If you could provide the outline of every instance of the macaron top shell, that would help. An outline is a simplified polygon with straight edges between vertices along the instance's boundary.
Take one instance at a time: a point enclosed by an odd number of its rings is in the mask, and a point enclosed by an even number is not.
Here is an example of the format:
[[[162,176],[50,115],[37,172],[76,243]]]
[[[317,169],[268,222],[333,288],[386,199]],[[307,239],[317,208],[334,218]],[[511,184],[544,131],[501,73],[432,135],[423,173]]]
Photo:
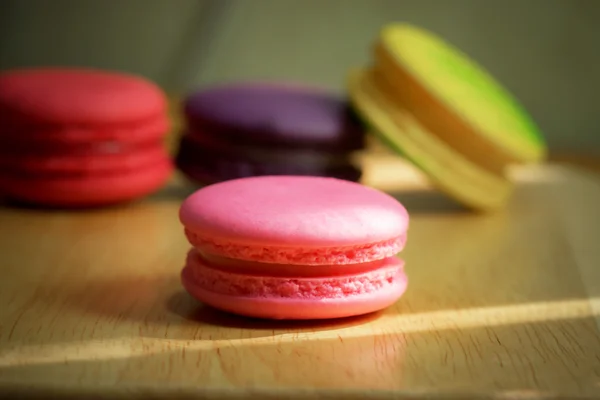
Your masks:
[[[432,33],[409,24],[391,24],[381,29],[380,42],[392,57],[402,64],[423,85],[461,118],[473,126],[488,139],[517,159],[526,162],[537,162],[545,156],[546,149],[543,137],[536,126],[523,108],[508,91],[479,65],[459,50]]]
[[[185,104],[185,112],[191,126],[201,129],[207,126],[213,129],[221,129],[224,134],[242,140],[246,139],[249,134],[251,142],[293,142],[295,146],[304,143],[332,145],[350,142],[357,147],[362,143],[363,130],[358,121],[354,119],[350,109],[344,99],[324,90],[286,83],[244,83],[226,85],[196,92],[188,97]]]
[[[355,183],[332,178],[293,176],[263,176],[233,180],[211,185],[197,191],[184,201],[180,210],[180,220],[187,229],[203,237],[230,243],[250,245],[316,248],[365,245],[404,237],[408,228],[409,218],[406,209],[394,198],[380,191]]]
[[[103,124],[136,122],[161,116],[166,106],[166,101],[160,89],[152,83],[144,79],[121,73],[101,71],[90,69],[39,68],[10,71],[0,74],[0,117],[12,125],[61,124]]]

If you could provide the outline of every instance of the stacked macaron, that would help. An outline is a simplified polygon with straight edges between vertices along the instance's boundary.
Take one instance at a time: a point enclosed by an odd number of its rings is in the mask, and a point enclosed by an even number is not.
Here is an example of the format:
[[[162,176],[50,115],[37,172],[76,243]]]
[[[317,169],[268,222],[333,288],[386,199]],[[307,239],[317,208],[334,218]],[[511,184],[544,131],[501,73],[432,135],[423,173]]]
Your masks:
[[[131,200],[144,196],[160,188],[171,175],[172,166],[162,140],[169,129],[164,95],[155,85],[141,78],[124,74],[87,69],[44,68],[9,71],[0,75],[0,194],[17,201],[45,206],[72,207],[99,206]]]
[[[542,137],[532,121],[506,90],[479,66],[460,51],[429,32],[407,24],[392,24],[383,28],[373,51],[373,65],[353,72],[349,75],[348,88],[352,103],[367,125],[391,147],[423,170],[439,188],[467,206],[481,210],[488,210],[503,206],[509,198],[513,185],[507,172],[507,166],[517,163],[538,162],[544,158],[546,150]]]
[[[192,246],[182,273],[182,283],[190,294],[202,302],[218,309],[246,316],[277,319],[314,319],[344,317],[368,313],[386,308],[398,300],[405,291],[407,284],[403,261],[395,256],[403,249],[406,241],[409,218],[404,207],[391,196],[361,184],[333,178],[298,176],[262,176],[231,180],[207,186],[197,191],[185,200],[180,209],[180,220],[185,228],[185,235]]]
[[[184,106],[186,126],[176,158],[176,165],[192,181],[203,184],[208,184],[243,177],[270,175],[330,176],[351,181],[359,181],[362,172],[355,165],[352,158],[355,151],[362,149],[364,144],[364,130],[351,111],[344,99],[323,90],[282,83],[238,83],[197,91],[186,99]]]

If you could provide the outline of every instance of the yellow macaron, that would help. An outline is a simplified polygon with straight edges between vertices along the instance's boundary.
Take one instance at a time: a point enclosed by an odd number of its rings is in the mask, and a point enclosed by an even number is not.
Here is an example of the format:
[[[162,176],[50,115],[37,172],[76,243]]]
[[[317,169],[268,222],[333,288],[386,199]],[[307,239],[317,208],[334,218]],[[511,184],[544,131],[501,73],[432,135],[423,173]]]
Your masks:
[[[440,189],[471,208],[486,210],[501,207],[510,196],[512,184],[506,174],[506,166],[516,163],[540,162],[546,157],[546,147],[542,136],[535,125],[515,99],[492,77],[463,53],[426,30],[406,24],[393,24],[384,27],[374,48],[373,66],[351,72],[348,81],[348,93],[355,109],[364,120],[388,145],[421,168]]]

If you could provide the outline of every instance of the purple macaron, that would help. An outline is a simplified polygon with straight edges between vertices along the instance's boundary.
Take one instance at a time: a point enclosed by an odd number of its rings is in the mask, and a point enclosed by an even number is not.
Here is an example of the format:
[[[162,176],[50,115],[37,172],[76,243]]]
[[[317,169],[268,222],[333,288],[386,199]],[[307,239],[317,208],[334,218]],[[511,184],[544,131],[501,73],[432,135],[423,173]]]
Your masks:
[[[353,181],[360,181],[361,171],[352,161],[352,154],[364,147],[365,135],[364,128],[355,116],[345,99],[322,89],[282,83],[239,83],[215,87],[193,93],[186,100],[184,106],[186,126],[175,161],[179,169],[193,181],[206,184],[244,177],[264,175],[289,175],[328,176]]]

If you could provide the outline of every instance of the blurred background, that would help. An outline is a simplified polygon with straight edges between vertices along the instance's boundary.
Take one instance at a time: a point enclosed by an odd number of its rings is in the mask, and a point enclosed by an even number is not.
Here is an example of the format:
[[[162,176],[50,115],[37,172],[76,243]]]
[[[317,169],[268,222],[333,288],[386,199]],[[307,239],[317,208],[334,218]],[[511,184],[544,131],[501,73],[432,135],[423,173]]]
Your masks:
[[[211,84],[244,79],[292,79],[326,86],[343,92],[345,74],[349,68],[367,63],[370,47],[383,24],[392,21],[408,21],[438,33],[467,53],[494,74],[525,106],[541,128],[553,153],[598,156],[600,152],[599,116],[600,110],[597,94],[600,84],[600,0],[523,0],[495,1],[472,0],[136,0],[0,0],[0,69],[45,65],[88,66],[132,72],[154,80],[173,96],[184,94],[194,88]]]

